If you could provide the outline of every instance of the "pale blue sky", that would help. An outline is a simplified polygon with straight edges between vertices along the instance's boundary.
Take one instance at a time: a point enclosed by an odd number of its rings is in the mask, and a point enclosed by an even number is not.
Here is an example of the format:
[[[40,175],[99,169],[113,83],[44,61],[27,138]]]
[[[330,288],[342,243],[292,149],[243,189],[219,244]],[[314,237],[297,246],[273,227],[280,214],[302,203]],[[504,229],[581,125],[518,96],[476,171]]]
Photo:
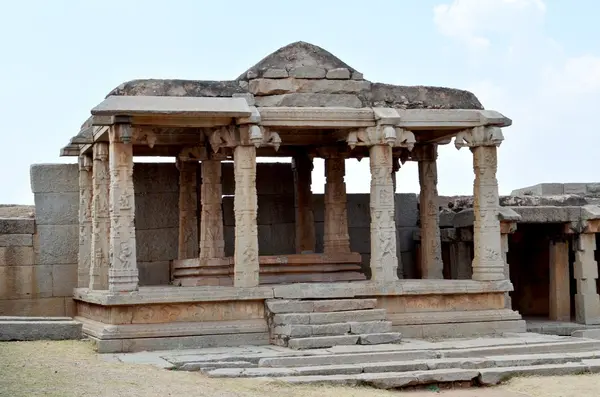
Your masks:
[[[499,178],[501,194],[537,182],[577,182],[600,181],[600,127],[595,117],[600,111],[600,2],[592,0],[443,0],[297,1],[210,1],[177,0],[165,1],[102,0],[6,1],[0,2],[0,34],[2,57],[0,63],[0,113],[2,120],[0,154],[0,203],[33,203],[29,182],[29,164],[74,161],[58,157],[59,151],[77,131],[92,107],[121,82],[137,78],[232,79],[265,56],[288,43],[303,40],[323,47],[363,73],[371,81],[408,85],[442,85],[473,90],[487,108],[497,110],[514,120],[514,125],[504,130],[505,140],[499,151]],[[440,194],[469,194],[472,190],[471,152],[443,146],[438,163]],[[367,159],[358,164],[348,164],[348,191],[368,191],[369,179]],[[416,165],[408,164],[398,172],[398,192],[419,192]],[[322,191],[322,166],[315,166],[314,191]]]

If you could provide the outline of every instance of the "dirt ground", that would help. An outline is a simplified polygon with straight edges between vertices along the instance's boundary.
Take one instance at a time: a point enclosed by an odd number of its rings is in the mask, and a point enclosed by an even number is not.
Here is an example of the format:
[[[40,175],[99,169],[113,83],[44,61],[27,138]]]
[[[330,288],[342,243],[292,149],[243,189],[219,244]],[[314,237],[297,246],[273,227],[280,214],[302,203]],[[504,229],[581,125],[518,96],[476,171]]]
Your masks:
[[[421,397],[439,395],[446,397],[581,397],[599,395],[600,385],[600,375],[593,375],[515,379],[500,387],[444,390],[438,393],[427,389],[416,391],[386,391],[367,388],[290,386],[243,379],[211,379],[197,373],[170,371],[149,366],[108,362],[98,356],[87,342],[20,342],[0,343],[0,396],[21,397],[47,396],[52,397],[95,397],[99,396],[122,397],[134,396],[153,397],[176,396],[197,397],[268,397],[272,396],[299,397],[376,397],[404,395],[408,397]]]

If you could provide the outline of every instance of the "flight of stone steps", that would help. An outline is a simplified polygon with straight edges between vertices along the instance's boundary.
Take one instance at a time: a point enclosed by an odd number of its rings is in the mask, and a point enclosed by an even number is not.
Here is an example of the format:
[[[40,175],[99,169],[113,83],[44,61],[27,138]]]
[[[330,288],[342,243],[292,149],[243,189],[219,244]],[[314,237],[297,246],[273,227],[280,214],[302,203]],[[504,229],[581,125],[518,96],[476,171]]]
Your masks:
[[[277,346],[248,346],[233,348],[212,348],[188,351],[132,354],[119,359],[126,362],[147,362],[178,370],[204,372],[208,377],[228,378],[245,377],[269,382],[273,381],[297,384],[328,384],[361,385],[387,389],[392,389],[412,386],[459,382],[474,385],[489,385],[499,383],[511,377],[531,375],[546,376],[591,373],[600,373],[600,340],[522,333],[503,336],[471,339],[453,339],[442,341],[405,340],[400,344],[392,344],[373,346],[356,345],[337,346],[326,349],[296,350]]]
[[[401,341],[400,333],[392,332],[392,323],[386,320],[386,309],[376,309],[377,299],[298,300],[270,299],[266,301],[266,305],[271,343],[278,346],[288,347],[294,349],[306,349],[325,348],[340,345],[371,345],[397,343]]]

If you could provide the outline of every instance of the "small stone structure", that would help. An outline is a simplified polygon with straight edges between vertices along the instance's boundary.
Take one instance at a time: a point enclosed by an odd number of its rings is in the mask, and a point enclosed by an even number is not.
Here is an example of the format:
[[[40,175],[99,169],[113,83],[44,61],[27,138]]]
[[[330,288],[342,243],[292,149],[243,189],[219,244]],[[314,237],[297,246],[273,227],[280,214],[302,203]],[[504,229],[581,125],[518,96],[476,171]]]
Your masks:
[[[133,351],[153,349],[281,343],[299,348],[342,343],[381,343],[399,340],[398,332],[411,336],[461,335],[525,330],[521,316],[507,307],[506,294],[514,289],[508,277],[496,175],[498,147],[504,139],[501,128],[512,125],[510,119],[497,112],[483,109],[476,97],[467,91],[434,87],[407,87],[368,82],[362,74],[319,47],[299,41],[277,50],[233,81],[136,80],[117,86],[94,110],[80,131],[60,153],[79,157],[78,172],[68,181],[77,183],[77,190],[68,196],[77,196],[75,228],[69,223],[39,229],[40,261],[62,260],[60,256],[43,248],[56,239],[73,242],[68,233],[77,234],[75,311],[85,333],[98,343],[99,351]],[[473,259],[459,266],[473,268],[470,280],[445,280],[437,196],[437,146],[453,142],[458,149],[468,147],[472,154],[474,171]],[[417,272],[405,270],[402,252],[413,245],[412,238],[400,238],[398,227],[404,211],[402,197],[395,195],[395,174],[405,161],[418,161],[421,190],[418,209],[422,239]],[[362,240],[370,242],[368,252],[355,249],[345,183],[345,160],[369,158],[372,189],[364,202]],[[280,215],[273,210],[270,226],[261,228],[261,197],[264,188],[276,191],[286,180],[263,174],[262,185],[257,157],[293,157],[287,178],[295,187]],[[142,166],[134,163],[134,156],[164,156],[176,158],[177,190],[150,171],[138,173]],[[326,182],[323,198],[322,235],[316,225],[320,220],[310,186],[312,158],[324,158]],[[274,225],[280,221],[293,225],[292,252],[264,253],[264,240],[284,236]],[[324,335],[319,318],[339,318]],[[164,233],[175,233],[166,251],[160,250]],[[272,313],[279,300],[286,300],[284,314]],[[355,331],[346,327],[350,316],[357,316]],[[401,280],[410,273],[420,273],[422,280]],[[143,286],[142,279],[160,280],[160,285]],[[168,281],[159,262],[168,262],[170,267]],[[347,314],[351,301],[364,306]],[[308,313],[293,308],[309,306],[312,301],[313,312]],[[47,235],[51,230],[62,230],[63,236]],[[293,216],[285,220],[286,211],[293,208]],[[277,208],[280,198],[273,198],[271,206]],[[51,205],[64,205],[65,201],[56,200]],[[226,220],[232,208],[233,222]],[[170,218],[176,208],[176,223]]]

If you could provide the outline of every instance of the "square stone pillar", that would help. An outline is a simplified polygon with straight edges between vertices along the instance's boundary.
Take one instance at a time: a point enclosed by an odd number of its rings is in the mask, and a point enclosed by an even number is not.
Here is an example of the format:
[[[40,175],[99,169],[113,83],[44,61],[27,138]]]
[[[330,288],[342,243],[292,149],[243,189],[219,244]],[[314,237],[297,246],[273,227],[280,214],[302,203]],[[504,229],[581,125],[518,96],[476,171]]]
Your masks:
[[[507,258],[508,253],[509,249],[509,235],[515,232],[517,228],[517,222],[509,221],[501,221],[500,225],[501,231],[501,242],[502,256],[504,263],[504,276],[506,280],[510,280],[510,267]],[[512,300],[508,291],[505,294],[505,306],[508,310],[512,308]]]
[[[234,150],[234,167],[235,187],[234,208],[235,220],[234,287],[256,287],[259,283],[259,259],[257,225],[257,201],[256,178],[256,146],[247,146],[236,146]]]
[[[178,250],[178,259],[188,259],[198,257],[198,230],[197,207],[198,203],[197,190],[197,172],[198,162],[194,161],[182,161],[178,159],[176,164],[179,171],[179,227]]]
[[[78,216],[79,224],[79,238],[77,287],[82,288],[88,288],[90,281],[90,274],[92,246],[92,208],[93,192],[92,157],[88,155],[81,155],[79,158],[79,212]]]
[[[295,211],[296,247],[296,253],[300,254],[304,252],[315,252],[316,239],[315,234],[315,228],[311,186],[312,180],[313,161],[307,153],[303,152],[294,156],[292,160],[292,166],[294,175],[295,197]]]
[[[443,279],[443,267],[439,220],[438,196],[437,187],[437,167],[436,163],[437,155],[437,145],[428,145],[424,146],[415,146],[412,152],[413,157],[418,161],[418,169],[420,186],[421,188],[419,197],[420,201],[419,210],[420,219],[421,239],[420,249],[421,251],[421,274],[423,279]]]
[[[371,280],[378,281],[387,281],[398,280],[397,270],[398,264],[396,241],[395,208],[394,193],[392,174],[393,163],[392,158],[392,147],[388,145],[377,144],[369,148],[371,178],[370,203],[371,222],[370,227],[371,251],[370,265],[371,269]]]
[[[594,252],[596,248],[596,244],[595,233],[583,233],[578,235],[576,239],[575,250],[574,275],[577,285],[577,291],[575,298],[576,321],[583,324],[590,325],[600,324],[600,297],[597,291],[596,280],[598,277],[598,268],[597,263],[594,258]]]
[[[326,182],[324,192],[324,211],[325,215],[324,224],[324,251],[326,254],[333,253],[350,253],[350,242],[348,230],[347,208],[346,187],[344,180],[345,172],[345,158],[336,153],[329,153],[325,158],[325,170]],[[391,167],[388,174],[391,182]]]
[[[110,144],[109,151],[110,185],[109,203],[110,213],[110,240],[109,247],[110,257],[109,280],[109,290],[115,292],[135,291],[138,287],[138,274],[136,250],[136,239],[134,219],[135,215],[134,187],[133,182],[133,146],[131,142],[131,127],[127,124],[115,124],[110,128],[109,133]]]
[[[559,240],[549,240],[549,276],[550,280],[549,291],[549,319],[556,321],[571,321],[571,316],[570,278],[569,271],[569,249],[567,241]]]
[[[220,160],[206,160],[201,162],[202,172],[201,197],[200,249],[200,258],[208,259],[211,258],[221,258],[225,256],[224,249],[225,249],[223,225],[222,202],[222,169]],[[237,191],[238,182],[236,178],[236,193]]]
[[[108,273],[110,261],[109,251],[110,229],[109,195],[110,187],[109,161],[109,148],[107,143],[101,142],[93,143],[93,157],[92,180],[93,188],[92,211],[92,231],[89,288],[91,290],[108,290]]]

